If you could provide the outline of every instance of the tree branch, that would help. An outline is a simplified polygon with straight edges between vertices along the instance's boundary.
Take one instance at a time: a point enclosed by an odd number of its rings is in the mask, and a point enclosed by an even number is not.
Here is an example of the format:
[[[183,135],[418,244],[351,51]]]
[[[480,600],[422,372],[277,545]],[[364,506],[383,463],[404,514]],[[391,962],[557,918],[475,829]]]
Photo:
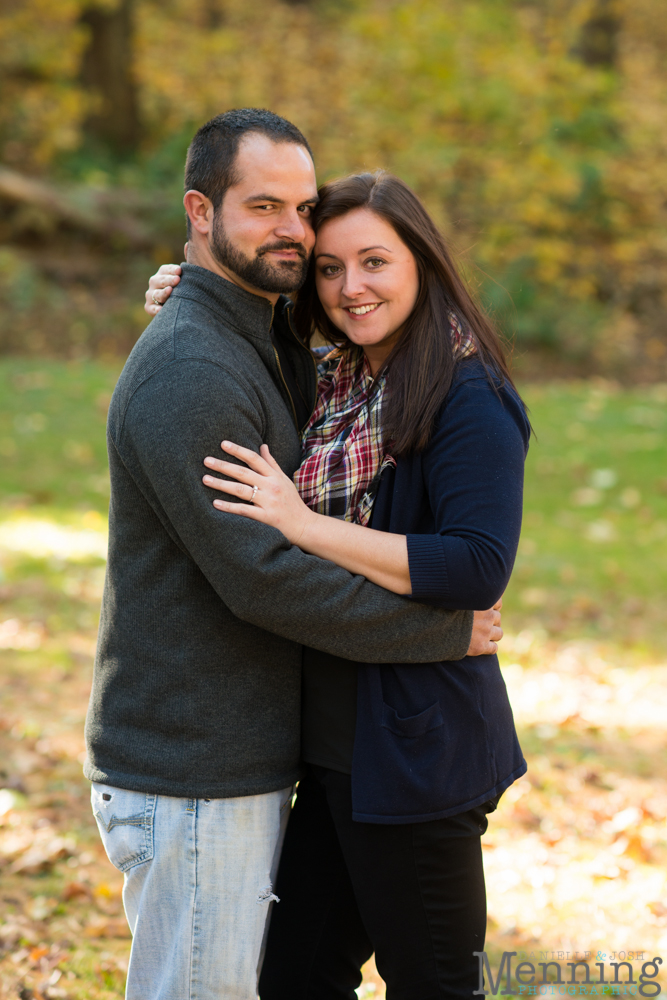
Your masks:
[[[15,203],[33,205],[65,224],[103,237],[120,236],[134,249],[147,249],[154,245],[157,239],[157,232],[134,216],[122,211],[123,192],[94,192],[83,187],[63,189],[43,181],[33,179],[0,166],[0,199]],[[155,203],[145,201],[142,207],[155,208]],[[132,201],[136,202],[136,194]]]

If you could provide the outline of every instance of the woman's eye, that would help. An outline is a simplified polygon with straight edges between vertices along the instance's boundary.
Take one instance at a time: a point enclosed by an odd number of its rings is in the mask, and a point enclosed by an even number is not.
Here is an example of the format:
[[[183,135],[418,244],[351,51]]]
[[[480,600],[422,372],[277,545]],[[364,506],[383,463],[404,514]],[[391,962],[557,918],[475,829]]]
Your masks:
[[[366,265],[371,267],[372,269],[376,269],[385,263],[384,259],[378,258],[370,258],[366,260]]]

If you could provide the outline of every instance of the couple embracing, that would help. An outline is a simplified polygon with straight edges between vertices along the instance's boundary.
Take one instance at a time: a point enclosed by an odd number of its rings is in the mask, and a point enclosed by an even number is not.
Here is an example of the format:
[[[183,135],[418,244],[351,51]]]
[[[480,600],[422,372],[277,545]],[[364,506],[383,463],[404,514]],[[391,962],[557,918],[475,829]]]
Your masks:
[[[346,1000],[354,1000],[362,966],[374,952],[390,1000],[469,997],[479,984],[475,952],[483,949],[486,913],[480,838],[502,792],[526,770],[496,655],[502,595],[510,576],[520,532],[523,467],[530,425],[509,374],[499,339],[458,273],[443,237],[412,190],[384,173],[354,175],[318,188],[308,141],[294,125],[265,110],[228,111],[204,125],[194,137],[186,161],[187,264],[163,267],[151,280],[146,309],[156,315],[124,365],[109,411],[108,442],[111,478],[109,557],[92,694],[86,727],[93,810],[109,859],[125,874],[124,903],[133,938],[126,993],[130,1000],[255,1000]],[[333,348],[316,356],[309,347],[316,331]]]

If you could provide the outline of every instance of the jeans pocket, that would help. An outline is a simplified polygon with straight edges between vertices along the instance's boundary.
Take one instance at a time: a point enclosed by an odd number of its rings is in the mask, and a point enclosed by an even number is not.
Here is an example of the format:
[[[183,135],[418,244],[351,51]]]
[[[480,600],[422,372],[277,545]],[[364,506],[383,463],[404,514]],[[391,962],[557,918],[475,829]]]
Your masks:
[[[157,796],[139,792],[93,783],[91,791],[91,804],[105,850],[110,861],[120,872],[125,872],[134,866],[152,859],[154,850],[153,839],[153,825]]]
[[[400,717],[392,707],[383,702],[383,711],[382,726],[396,735],[406,738],[413,738],[422,736],[431,731],[444,725],[444,719],[440,704],[436,702],[417,715],[406,717]]]

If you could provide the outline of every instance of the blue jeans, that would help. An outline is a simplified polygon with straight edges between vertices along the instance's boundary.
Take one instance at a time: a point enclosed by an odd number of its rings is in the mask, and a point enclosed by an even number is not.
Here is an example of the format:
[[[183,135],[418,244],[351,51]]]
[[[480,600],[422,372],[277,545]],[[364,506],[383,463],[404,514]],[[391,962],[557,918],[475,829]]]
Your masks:
[[[256,1000],[258,975],[270,907],[274,899],[273,886],[293,792],[292,788],[266,794],[225,799],[188,799],[135,792],[94,783],[91,791],[92,807],[107,855],[114,866],[124,873],[123,903],[133,937],[126,992],[127,1000]]]

